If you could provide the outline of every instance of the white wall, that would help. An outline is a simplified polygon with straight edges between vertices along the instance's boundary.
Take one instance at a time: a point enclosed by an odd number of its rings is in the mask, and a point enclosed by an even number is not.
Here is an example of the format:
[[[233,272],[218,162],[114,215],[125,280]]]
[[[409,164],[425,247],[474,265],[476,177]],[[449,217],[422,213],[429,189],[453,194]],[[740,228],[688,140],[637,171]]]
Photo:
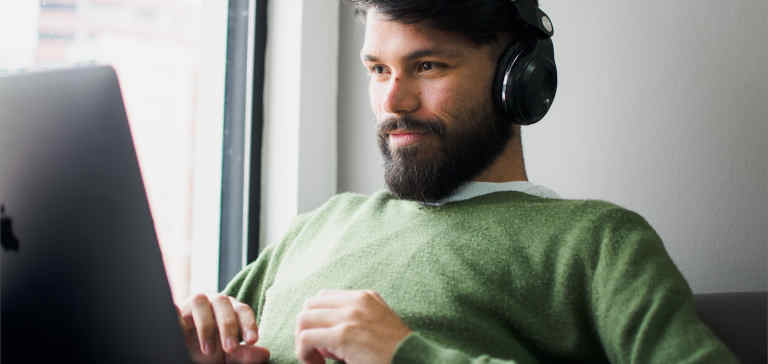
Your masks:
[[[360,60],[360,48],[363,42],[364,26],[355,18],[352,8],[344,4],[340,9],[339,74],[338,115],[338,188],[339,192],[350,191],[368,193],[387,187],[384,182],[383,164],[375,139],[376,134],[375,119],[370,107],[367,88],[368,76]]]
[[[265,105],[265,120],[262,150],[262,199],[260,239],[262,246],[277,242],[287,230],[294,216],[317,207],[336,192],[337,182],[336,100],[338,75],[339,11],[337,2],[310,0],[282,0],[268,2],[268,29],[264,101]]]
[[[658,230],[670,253],[696,292],[768,290],[768,97],[768,74],[763,65],[768,64],[767,30],[768,4],[765,0],[591,1],[540,1],[544,10],[552,17],[556,28],[555,43],[560,85],[552,111],[540,124],[524,128],[524,148],[530,180],[550,187],[566,198],[593,198],[609,200],[639,212]],[[338,190],[368,193],[384,187],[381,160],[375,144],[373,116],[368,105],[365,73],[358,59],[364,30],[347,6],[342,6],[340,20],[338,154]]]

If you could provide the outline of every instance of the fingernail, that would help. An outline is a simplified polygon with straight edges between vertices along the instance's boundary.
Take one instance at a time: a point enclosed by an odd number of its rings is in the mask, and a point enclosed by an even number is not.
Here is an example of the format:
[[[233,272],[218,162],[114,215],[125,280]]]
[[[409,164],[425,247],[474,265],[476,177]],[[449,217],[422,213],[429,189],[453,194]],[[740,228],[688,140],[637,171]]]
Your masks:
[[[203,353],[207,355],[210,354],[210,346],[208,342],[203,342],[202,345],[202,349]]]
[[[254,342],[258,340],[258,334],[254,331],[248,331],[246,334],[246,341],[250,342]]]

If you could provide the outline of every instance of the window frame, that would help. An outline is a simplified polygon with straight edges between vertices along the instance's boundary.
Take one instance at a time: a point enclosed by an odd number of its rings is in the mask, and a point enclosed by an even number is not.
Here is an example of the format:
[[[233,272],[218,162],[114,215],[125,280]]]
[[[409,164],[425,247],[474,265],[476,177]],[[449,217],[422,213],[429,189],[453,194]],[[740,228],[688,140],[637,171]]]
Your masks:
[[[219,250],[218,291],[223,290],[231,279],[249,262],[257,258],[259,251],[259,222],[261,198],[261,151],[263,128],[263,102],[267,23],[267,0],[230,0],[228,21],[223,144],[221,203],[221,218]]]

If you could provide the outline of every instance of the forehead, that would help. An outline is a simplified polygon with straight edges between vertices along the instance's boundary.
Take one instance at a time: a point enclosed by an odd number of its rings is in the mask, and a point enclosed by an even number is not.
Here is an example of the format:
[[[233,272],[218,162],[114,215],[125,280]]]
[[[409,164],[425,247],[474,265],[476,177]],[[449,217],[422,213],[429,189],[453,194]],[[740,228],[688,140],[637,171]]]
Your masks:
[[[433,28],[424,22],[412,24],[407,24],[390,20],[382,14],[372,9],[367,12],[364,43],[360,54],[377,56],[384,55],[394,56],[400,54],[408,54],[415,50],[425,49],[438,50],[453,54],[462,54],[479,48],[468,39],[457,34],[443,31]]]

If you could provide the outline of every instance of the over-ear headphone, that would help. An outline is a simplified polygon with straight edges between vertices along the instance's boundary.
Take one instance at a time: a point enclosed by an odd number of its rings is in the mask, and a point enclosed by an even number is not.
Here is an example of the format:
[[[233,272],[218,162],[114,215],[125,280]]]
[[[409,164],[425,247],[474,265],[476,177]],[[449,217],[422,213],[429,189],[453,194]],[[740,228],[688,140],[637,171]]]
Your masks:
[[[505,118],[516,124],[529,125],[537,122],[543,118],[551,106],[555,96],[557,87],[557,73],[554,56],[554,50],[551,38],[554,32],[550,18],[538,8],[534,1],[526,0],[509,0],[516,9],[519,17],[516,21],[522,21],[530,31],[509,44],[498,61],[492,91],[495,105]]]

